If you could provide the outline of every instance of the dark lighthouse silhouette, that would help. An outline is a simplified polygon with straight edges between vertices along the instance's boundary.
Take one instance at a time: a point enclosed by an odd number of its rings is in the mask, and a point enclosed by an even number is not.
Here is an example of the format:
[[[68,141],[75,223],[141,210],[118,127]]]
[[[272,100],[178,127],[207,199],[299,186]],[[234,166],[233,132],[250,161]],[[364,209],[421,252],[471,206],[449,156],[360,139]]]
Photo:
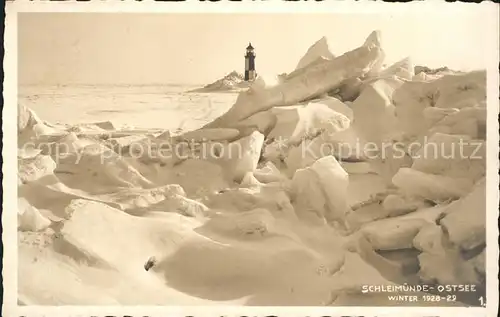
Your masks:
[[[256,54],[255,56],[254,48],[250,42],[247,48],[246,47],[245,63],[245,67],[244,80],[247,81],[251,81],[255,80],[256,76],[255,65],[255,60]]]

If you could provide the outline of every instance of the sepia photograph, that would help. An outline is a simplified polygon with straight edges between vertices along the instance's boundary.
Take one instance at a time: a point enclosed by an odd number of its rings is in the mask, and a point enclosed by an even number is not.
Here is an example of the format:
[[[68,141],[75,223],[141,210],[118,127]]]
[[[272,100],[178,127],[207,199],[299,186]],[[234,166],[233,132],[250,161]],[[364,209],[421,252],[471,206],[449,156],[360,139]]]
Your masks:
[[[449,14],[436,10],[427,12],[407,11],[398,14],[372,13],[284,13],[21,12],[17,13],[17,136],[9,136],[17,145],[17,167],[8,168],[17,176],[17,187],[5,181],[3,186],[16,187],[17,211],[16,261],[18,306],[196,306],[487,307],[487,263],[487,238],[487,223],[496,220],[498,208],[487,204],[487,190],[498,167],[492,166],[487,178],[487,143],[491,137],[488,117],[498,115],[498,98],[490,109],[488,84],[491,68],[491,29],[498,17],[485,15],[483,10]]]

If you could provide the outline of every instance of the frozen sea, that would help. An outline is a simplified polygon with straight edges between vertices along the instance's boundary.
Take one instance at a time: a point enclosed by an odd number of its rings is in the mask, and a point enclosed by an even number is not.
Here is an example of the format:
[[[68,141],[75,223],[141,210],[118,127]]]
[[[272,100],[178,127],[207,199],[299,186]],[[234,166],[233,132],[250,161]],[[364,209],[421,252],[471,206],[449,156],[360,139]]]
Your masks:
[[[118,127],[146,129],[168,129],[172,131],[186,131],[198,128],[224,113],[232,106],[236,99],[238,93],[188,93],[187,91],[200,87],[189,85],[170,85],[65,85],[53,86],[31,85],[20,85],[18,91],[19,101],[36,112],[41,119],[52,123],[71,124],[111,121]]]

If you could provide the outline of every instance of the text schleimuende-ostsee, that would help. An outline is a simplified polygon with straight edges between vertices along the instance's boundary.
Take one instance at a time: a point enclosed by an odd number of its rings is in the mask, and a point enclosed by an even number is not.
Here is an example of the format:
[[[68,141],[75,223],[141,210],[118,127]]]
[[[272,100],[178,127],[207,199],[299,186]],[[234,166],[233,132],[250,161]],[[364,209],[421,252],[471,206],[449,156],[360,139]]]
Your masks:
[[[427,285],[423,284],[415,285],[410,285],[404,284],[402,285],[363,285],[361,289],[362,293],[390,293],[413,292],[434,292],[436,291],[442,293],[457,293],[476,292],[478,291],[476,285],[472,284],[442,285]]]

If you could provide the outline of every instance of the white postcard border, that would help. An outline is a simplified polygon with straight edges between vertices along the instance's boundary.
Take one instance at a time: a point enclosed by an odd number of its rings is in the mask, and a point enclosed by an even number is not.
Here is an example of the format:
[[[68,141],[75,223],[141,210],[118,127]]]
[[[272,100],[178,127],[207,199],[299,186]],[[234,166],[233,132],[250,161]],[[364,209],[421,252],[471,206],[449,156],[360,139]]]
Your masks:
[[[333,1],[313,2],[253,1],[231,2],[223,0],[219,2],[202,2],[195,0],[187,0],[183,2],[123,1],[114,0],[82,2],[58,2],[18,0],[6,3],[4,73],[3,146],[3,211],[2,215],[4,252],[3,263],[4,294],[2,312],[3,316],[194,316],[345,316],[349,315],[382,316],[486,316],[496,316],[498,304],[498,212],[498,140],[499,78],[496,70],[498,66],[499,28],[498,6],[493,3],[471,4],[455,3],[451,4],[431,1],[407,3],[383,3],[367,1]],[[471,10],[482,10],[485,15],[485,21],[491,21],[491,47],[487,53],[488,64],[487,81],[488,94],[487,139],[487,254],[486,258],[487,274],[487,308],[390,307],[288,307],[190,306],[172,306],[168,307],[150,306],[17,306],[17,215],[16,211],[17,188],[11,185],[16,183],[17,162],[13,153],[17,152],[17,52],[17,13],[24,12],[132,12],[155,13],[300,13],[384,13],[399,14],[418,11],[421,15],[424,24],[426,10],[433,11],[441,10],[447,14],[465,14]]]

